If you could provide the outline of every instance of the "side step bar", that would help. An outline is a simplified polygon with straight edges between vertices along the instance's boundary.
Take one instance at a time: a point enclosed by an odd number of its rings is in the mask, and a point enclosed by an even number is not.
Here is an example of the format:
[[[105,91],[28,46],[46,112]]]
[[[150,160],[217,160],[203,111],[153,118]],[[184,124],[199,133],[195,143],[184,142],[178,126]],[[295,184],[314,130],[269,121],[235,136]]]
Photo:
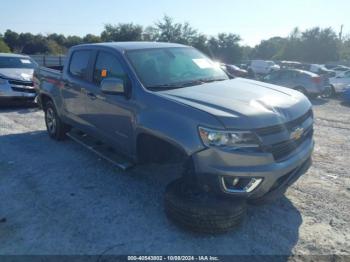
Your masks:
[[[124,157],[117,153],[113,148],[90,136],[76,129],[72,129],[71,131],[66,134],[66,135],[74,141],[82,145],[102,158],[112,163],[112,164],[125,171],[133,166],[133,164]]]

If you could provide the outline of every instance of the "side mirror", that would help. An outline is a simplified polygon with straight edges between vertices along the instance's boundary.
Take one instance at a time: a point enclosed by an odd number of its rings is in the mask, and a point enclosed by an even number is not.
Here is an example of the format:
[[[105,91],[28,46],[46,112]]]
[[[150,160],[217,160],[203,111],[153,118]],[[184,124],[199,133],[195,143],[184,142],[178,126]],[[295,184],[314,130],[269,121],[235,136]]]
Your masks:
[[[120,78],[105,78],[107,79],[103,79],[101,83],[101,91],[106,94],[117,95],[124,95],[126,92],[125,87],[124,80]]]

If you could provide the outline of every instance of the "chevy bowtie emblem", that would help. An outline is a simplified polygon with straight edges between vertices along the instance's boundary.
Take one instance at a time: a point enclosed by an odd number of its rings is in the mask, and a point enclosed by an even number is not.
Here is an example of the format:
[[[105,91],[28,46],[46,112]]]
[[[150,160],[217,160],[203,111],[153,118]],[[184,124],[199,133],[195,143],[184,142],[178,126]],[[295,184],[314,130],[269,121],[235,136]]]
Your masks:
[[[296,140],[300,139],[304,132],[304,128],[300,127],[299,127],[295,129],[291,132],[290,137],[290,139]]]

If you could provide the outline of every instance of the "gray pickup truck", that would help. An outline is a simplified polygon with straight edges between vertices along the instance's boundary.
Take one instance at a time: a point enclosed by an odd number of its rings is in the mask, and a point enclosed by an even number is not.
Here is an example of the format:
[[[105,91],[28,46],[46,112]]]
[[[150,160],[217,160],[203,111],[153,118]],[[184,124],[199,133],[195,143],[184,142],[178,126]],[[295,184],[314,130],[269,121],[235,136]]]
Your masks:
[[[39,103],[45,112],[45,117],[48,133],[54,139],[61,140],[72,127],[100,140],[114,148],[132,163],[182,161],[185,169],[183,173],[187,180],[195,183],[205,191],[257,201],[278,195],[309,168],[314,145],[313,138],[313,118],[312,105],[304,95],[297,91],[266,83],[240,78],[231,78],[214,62],[194,48],[178,44],[146,42],[122,42],[79,45],[70,49],[67,62],[61,72],[45,68],[38,68],[34,74]]]

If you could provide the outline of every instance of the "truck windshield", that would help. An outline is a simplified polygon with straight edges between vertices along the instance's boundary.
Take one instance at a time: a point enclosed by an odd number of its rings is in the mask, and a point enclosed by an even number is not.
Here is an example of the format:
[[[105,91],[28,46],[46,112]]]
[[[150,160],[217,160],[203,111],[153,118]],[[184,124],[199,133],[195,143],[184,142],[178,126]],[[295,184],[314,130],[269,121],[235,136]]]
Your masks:
[[[172,88],[179,88],[187,86],[196,85],[207,82],[219,81],[229,79],[225,72],[221,69],[219,63],[215,63],[194,48],[178,47],[173,48],[160,48],[154,49],[132,50],[127,52],[127,55],[137,74],[145,87],[152,90],[164,90]]]
[[[36,68],[37,64],[30,59],[31,58],[23,57],[0,57],[0,68],[27,68],[32,69]]]

